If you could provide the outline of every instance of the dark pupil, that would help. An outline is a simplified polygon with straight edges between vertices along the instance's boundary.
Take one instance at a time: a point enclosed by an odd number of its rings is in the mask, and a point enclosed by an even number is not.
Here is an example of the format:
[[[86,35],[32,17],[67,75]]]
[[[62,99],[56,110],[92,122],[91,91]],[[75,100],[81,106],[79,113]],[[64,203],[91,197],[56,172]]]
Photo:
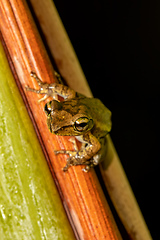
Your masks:
[[[88,123],[81,123],[77,125],[79,126],[78,127],[84,128],[87,124]]]
[[[88,122],[82,122],[80,123],[76,123],[75,126],[78,131],[82,131],[87,130],[88,126]]]

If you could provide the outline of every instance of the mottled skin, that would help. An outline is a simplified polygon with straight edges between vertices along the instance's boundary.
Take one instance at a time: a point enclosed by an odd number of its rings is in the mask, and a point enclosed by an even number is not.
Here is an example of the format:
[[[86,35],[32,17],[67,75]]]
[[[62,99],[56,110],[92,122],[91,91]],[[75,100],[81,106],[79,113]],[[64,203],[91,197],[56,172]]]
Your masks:
[[[99,99],[93,98],[88,98],[78,93],[66,86],[60,83],[54,83],[50,84],[44,83],[37,77],[35,73],[31,73],[31,76],[36,79],[40,88],[39,90],[31,89],[33,88],[26,87],[26,90],[34,92],[40,94],[44,94],[44,97],[38,101],[42,101],[50,96],[54,99],[45,105],[45,111],[47,115],[47,124],[49,129],[53,134],[66,136],[75,136],[82,144],[81,148],[79,151],[76,144],[75,139],[71,138],[71,140],[74,146],[74,151],[64,150],[55,151],[55,154],[59,154],[61,153],[69,155],[66,166],[62,169],[65,171],[71,166],[80,165],[87,165],[83,170],[87,172],[90,168],[95,166],[99,164],[102,159],[106,149],[106,136],[111,129],[111,113],[103,104]],[[61,102],[58,101],[58,96],[62,96],[65,100]],[[60,80],[59,74],[55,73],[58,79]]]

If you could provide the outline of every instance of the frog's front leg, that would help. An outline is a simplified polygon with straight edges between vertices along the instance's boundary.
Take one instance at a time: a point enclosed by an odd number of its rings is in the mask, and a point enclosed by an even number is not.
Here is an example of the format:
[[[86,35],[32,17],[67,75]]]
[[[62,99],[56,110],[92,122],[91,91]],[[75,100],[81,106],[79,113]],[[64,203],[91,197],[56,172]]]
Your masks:
[[[44,100],[48,98],[49,97],[51,97],[56,100],[58,99],[58,96],[60,96],[64,98],[65,99],[70,99],[75,97],[76,96],[76,92],[68,87],[64,85],[57,83],[53,83],[49,84],[41,81],[35,73],[31,72],[31,77],[33,77],[37,82],[40,88],[38,90],[31,88],[27,86],[26,85],[26,90],[34,92],[38,94],[44,94],[44,97],[39,100],[39,102]]]
[[[63,153],[64,154],[68,154],[69,156],[68,160],[67,158],[67,163],[65,167],[62,169],[65,171],[67,171],[70,166],[83,165],[87,165],[83,170],[87,172],[90,168],[91,167],[95,167],[93,166],[97,165],[97,161],[94,161],[94,159],[92,159],[100,149],[101,147],[101,145],[97,138],[90,133],[92,132],[88,132],[83,135],[81,135],[77,137],[80,142],[82,142],[82,146],[80,150],[77,149],[76,143],[72,142],[74,143],[74,151],[63,150],[55,151],[55,154]]]

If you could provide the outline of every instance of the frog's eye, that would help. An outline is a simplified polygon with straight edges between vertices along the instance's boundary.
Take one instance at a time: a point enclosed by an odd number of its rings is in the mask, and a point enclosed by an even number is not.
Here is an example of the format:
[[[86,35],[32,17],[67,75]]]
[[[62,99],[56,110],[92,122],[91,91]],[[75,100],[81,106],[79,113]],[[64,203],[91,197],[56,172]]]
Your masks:
[[[90,130],[93,126],[93,120],[86,117],[82,117],[80,118],[79,118],[76,120],[74,125],[75,129],[76,130],[80,132],[87,131],[85,130]]]

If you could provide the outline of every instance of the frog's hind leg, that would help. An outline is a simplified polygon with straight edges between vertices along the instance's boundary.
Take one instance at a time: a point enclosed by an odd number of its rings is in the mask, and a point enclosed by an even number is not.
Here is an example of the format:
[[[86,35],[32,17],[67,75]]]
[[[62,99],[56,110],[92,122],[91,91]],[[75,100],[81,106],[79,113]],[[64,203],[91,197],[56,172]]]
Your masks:
[[[90,160],[85,162],[84,164],[86,165],[85,168],[81,169],[85,172],[87,172],[92,168],[96,166],[101,162],[103,161],[105,156],[106,156],[107,151],[108,147],[107,149],[108,144],[107,146],[107,142],[106,138],[104,138],[100,140],[101,145],[105,147],[102,147]],[[109,165],[110,161],[107,163],[107,167]]]

